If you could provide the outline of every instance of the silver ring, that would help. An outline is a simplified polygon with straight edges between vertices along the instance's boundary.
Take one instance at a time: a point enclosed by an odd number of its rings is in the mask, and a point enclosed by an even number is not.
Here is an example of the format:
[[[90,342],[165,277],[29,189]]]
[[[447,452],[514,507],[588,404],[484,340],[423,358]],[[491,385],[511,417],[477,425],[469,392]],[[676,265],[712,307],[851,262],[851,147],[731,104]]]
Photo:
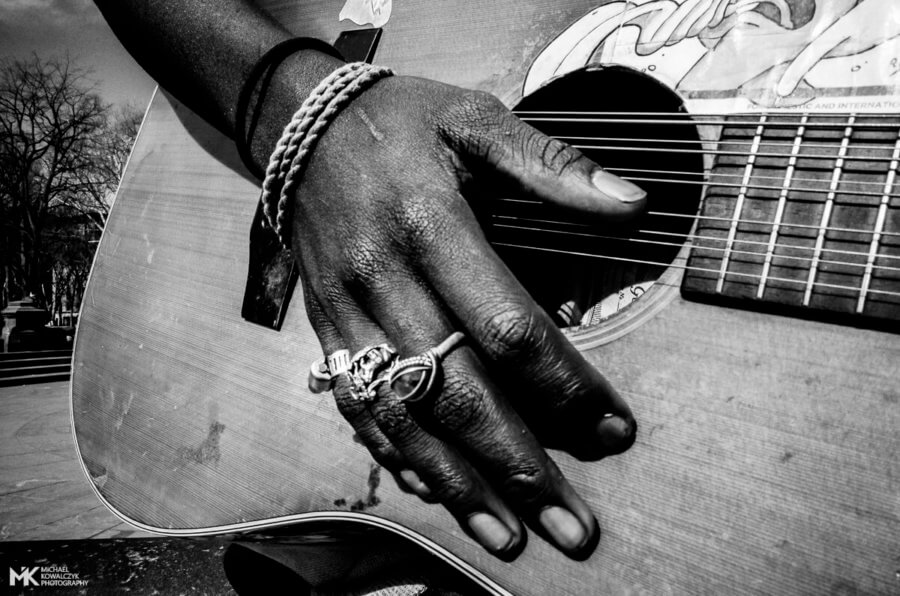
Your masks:
[[[326,358],[320,358],[311,363],[308,380],[309,389],[314,393],[321,393],[329,390],[333,387],[335,378],[340,374],[344,373],[349,369],[350,363],[349,351],[345,349],[341,349],[334,352]]]
[[[388,383],[400,401],[414,403],[432,394],[433,390],[443,379],[443,370],[440,362],[465,339],[465,335],[458,331],[452,334],[440,344],[420,355],[395,361],[388,372]]]
[[[327,359],[327,366],[332,378],[344,373],[350,368],[350,355],[349,350],[344,349],[333,352]]]
[[[377,386],[384,382],[385,378],[382,374],[390,368],[396,357],[396,351],[387,344],[365,347],[350,359],[349,367],[346,372],[351,384],[351,395],[356,399],[362,401],[374,401],[377,397]]]

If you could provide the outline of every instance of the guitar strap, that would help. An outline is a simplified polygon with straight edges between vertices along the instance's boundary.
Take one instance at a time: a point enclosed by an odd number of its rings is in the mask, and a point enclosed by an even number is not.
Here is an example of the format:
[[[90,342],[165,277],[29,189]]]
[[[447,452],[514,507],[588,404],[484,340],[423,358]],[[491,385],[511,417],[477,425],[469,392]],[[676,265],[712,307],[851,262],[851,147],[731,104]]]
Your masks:
[[[282,245],[274,232],[264,224],[265,219],[261,204],[258,204],[251,226],[249,248],[249,266],[242,307],[241,315],[246,320],[277,331],[281,329],[290,299],[299,277],[299,272],[291,251]],[[350,62],[372,62],[383,29],[370,28],[342,32],[333,46]]]

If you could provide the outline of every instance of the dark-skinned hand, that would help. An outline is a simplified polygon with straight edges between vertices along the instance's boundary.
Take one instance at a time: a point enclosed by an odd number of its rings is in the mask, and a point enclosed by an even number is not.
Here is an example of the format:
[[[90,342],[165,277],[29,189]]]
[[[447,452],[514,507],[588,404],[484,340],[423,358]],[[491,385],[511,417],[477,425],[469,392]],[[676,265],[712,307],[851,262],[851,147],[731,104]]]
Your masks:
[[[641,211],[646,193],[606,172],[575,150],[518,121],[495,97],[426,80],[399,76],[384,79],[360,95],[336,117],[316,147],[300,185],[293,211],[293,249],[301,268],[309,315],[326,354],[345,348],[352,354],[364,347],[388,342],[403,358],[423,353],[460,329],[468,339],[444,359],[442,389],[436,397],[406,406],[382,383],[376,401],[354,400],[346,375],[339,375],[334,390],[337,406],[374,457],[406,487],[426,500],[441,502],[473,538],[498,557],[513,558],[524,539],[523,521],[569,556],[582,558],[592,550],[600,531],[590,509],[569,484],[535,436],[557,437],[556,445],[585,460],[620,453],[633,443],[636,427],[629,408],[599,372],[589,365],[521,286],[486,241],[473,212],[474,202],[491,196],[537,198],[599,218],[621,221]]]

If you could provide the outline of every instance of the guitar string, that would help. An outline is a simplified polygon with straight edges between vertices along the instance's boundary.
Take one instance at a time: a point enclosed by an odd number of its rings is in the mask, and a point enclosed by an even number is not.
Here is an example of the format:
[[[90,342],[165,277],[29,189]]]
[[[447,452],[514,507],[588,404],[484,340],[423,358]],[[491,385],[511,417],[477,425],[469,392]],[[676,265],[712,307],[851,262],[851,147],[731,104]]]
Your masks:
[[[565,231],[534,227],[520,226],[509,224],[495,223],[493,227],[534,232],[538,232],[574,236],[623,242],[629,242],[674,247],[682,247],[682,243],[660,241],[628,237],[621,237],[598,234]],[[772,252],[758,252],[722,247],[703,246],[695,243],[692,248],[703,250],[714,251],[731,254],[744,254],[763,258],[770,257],[774,259],[788,259],[810,263],[817,259],[799,256],[776,254]],[[836,261],[824,259],[818,259],[819,264],[866,268],[867,263],[856,263],[845,261]],[[884,271],[900,271],[900,267],[881,265],[874,265],[873,269]],[[727,238],[698,237],[694,236],[695,239],[727,242]],[[774,244],[773,247],[785,249],[785,245]],[[855,253],[866,257],[868,253]],[[802,247],[813,251],[814,247]],[[764,242],[758,242],[758,244],[769,245]],[[693,235],[685,234],[686,238]],[[744,243],[739,240],[735,243]]]
[[[720,270],[672,263],[596,254],[534,246],[522,245],[500,242],[496,242],[492,245],[562,254],[570,256],[574,255],[600,259],[681,269],[686,271],[707,272],[715,273],[717,276],[721,274]],[[855,294],[859,294],[862,289],[858,287],[814,281],[810,285],[834,289],[851,291]],[[807,285],[810,281],[768,276],[765,278],[770,281]],[[758,280],[763,278],[763,275],[731,271],[727,271],[724,276],[739,276]],[[900,297],[900,292],[868,288],[868,293],[884,295],[894,297]]]
[[[670,232],[659,230],[638,229],[634,233],[641,234],[667,236],[694,241],[706,241],[727,242],[727,238],[697,234]],[[545,227],[528,227],[522,226],[522,229],[551,232],[576,236],[625,241],[633,240],[640,241],[639,239],[604,235],[591,232],[568,232]],[[572,222],[563,222],[505,215],[493,215],[494,219],[527,222],[533,222],[537,224],[562,225],[591,229],[591,225]],[[791,244],[781,242],[771,243],[767,241],[740,239],[735,243],[757,245],[775,248],[816,251],[816,247]],[[832,253],[851,256],[869,257],[869,252],[863,252],[823,247],[818,250],[823,253]],[[838,265],[861,266],[866,265],[847,261],[821,261]],[[774,257],[798,259],[810,261],[814,258],[779,255],[772,253]],[[891,259],[900,260],[900,255],[883,255],[876,255],[876,259]],[[748,253],[764,256],[768,253],[752,252]],[[712,250],[720,250],[713,247],[698,246],[698,248],[708,248]],[[681,246],[683,242],[668,244],[671,246]],[[885,266],[879,266],[886,269],[900,269],[895,267]],[[511,227],[511,224],[494,224],[505,226]]]
[[[683,119],[702,118],[749,117],[783,118],[792,117],[798,114],[802,117],[841,119],[845,122],[853,118],[868,118],[896,120],[898,116],[894,113],[884,112],[869,113],[855,112],[836,112],[832,113],[820,112],[770,112],[742,111],[728,112],[728,114],[719,113],[656,111],[588,111],[566,110],[511,110],[515,115],[539,115],[548,114],[559,115],[616,116],[650,116],[671,117],[678,116]]]
[[[786,158],[791,156],[787,154],[761,152],[757,151],[745,152],[714,150],[681,150],[669,148],[597,145],[572,145],[580,149],[612,149],[632,151],[693,153],[724,155]],[[559,139],[630,141],[698,144],[700,141],[684,140],[602,137],[580,137],[558,136]],[[845,156],[841,159],[848,160],[892,163],[894,157]],[[802,154],[797,158],[833,161],[839,159],[840,155]],[[867,193],[863,191],[844,190],[839,193],[862,196],[885,197],[884,193]],[[782,186],[770,187],[755,185],[733,185],[740,188],[782,191]],[[870,150],[894,151],[897,147],[883,145],[875,146],[869,145],[856,147]],[[794,188],[795,191],[828,194],[834,191],[828,189]],[[774,143],[763,139],[760,144],[789,147],[793,148],[793,143]],[[742,144],[753,145],[753,142],[742,142],[720,141],[721,144]],[[816,147],[834,149],[837,145],[815,144]],[[672,174],[697,175],[696,173],[671,171]],[[796,179],[802,182],[818,182],[818,179]],[[851,181],[839,180],[839,184],[853,183]],[[900,196],[889,192],[888,196],[892,198]],[[879,185],[876,181],[866,184]],[[711,175],[726,175],[710,172]],[[744,177],[735,174],[731,176]],[[802,147],[809,147],[808,143]],[[667,181],[682,182],[674,180]]]
[[[715,189],[720,187],[753,190],[766,190],[779,192],[783,191],[784,186],[774,186],[718,182],[711,182],[696,180],[688,180],[672,178],[644,177],[634,176],[621,176],[626,180],[641,182],[661,182],[694,186],[708,186]],[[796,187],[790,186],[789,191],[813,194],[837,194],[849,196],[858,196],[882,199],[883,197],[898,198],[900,194],[888,193],[877,193],[862,191],[820,189],[803,187]],[[766,200],[775,200],[770,197],[756,197],[747,198]]]
[[[798,127],[826,129],[894,129],[896,116],[891,114],[862,115],[863,118],[891,118],[891,123],[850,122],[851,115],[822,115],[836,122],[818,122],[782,120],[763,121],[763,115],[779,118],[782,114],[754,114],[760,121],[725,120],[721,115],[685,115],[679,119],[672,119],[669,112],[605,112],[525,111],[513,111],[525,121],[544,122],[595,122],[633,124],[686,124],[694,126],[706,124],[730,128],[738,126],[773,128],[794,128]],[[592,145],[574,146],[580,149],[602,149],[670,153],[767,157],[781,158],[790,157],[785,153],[760,152],[759,148],[793,147],[793,144],[762,138],[752,152],[716,150]],[[551,249],[544,247],[497,243],[498,245],[627,262],[639,263],[721,274],[721,270],[604,255]],[[634,177],[624,177],[629,180],[782,191],[783,187],[721,183],[710,180],[696,181],[680,179]],[[697,246],[698,249],[750,255],[811,262],[815,259],[786,255],[774,255],[774,248],[795,248],[815,251],[815,248],[775,243],[766,254],[727,248]],[[680,243],[614,237],[498,224],[494,226],[541,232],[585,236],[629,242],[639,242],[680,247]],[[697,144],[702,141],[661,139],[622,139],[606,137],[580,137],[558,136],[567,140],[608,141],[626,140],[631,142]],[[767,280],[845,290],[858,294],[862,288],[822,282],[771,277]],[[835,189],[792,189],[797,192],[855,195],[884,198],[899,195]],[[693,176],[726,177],[730,175],[709,171],[703,173],[610,168],[611,171],[652,174],[660,173]],[[775,226],[774,222],[650,212],[654,215],[681,217]],[[873,235],[875,231],[846,229],[798,224],[786,224],[782,222],[780,226]],[[845,156],[842,161],[860,161],[869,163],[896,162],[894,157]],[[869,143],[855,147],[869,151],[894,151],[897,147]],[[643,231],[680,237],[722,242],[726,239],[686,234],[682,235],[664,232]],[[796,157],[802,159],[837,161],[838,155],[803,154]],[[818,263],[865,268],[865,264],[819,259]],[[753,145],[751,141],[721,140],[717,144],[729,146]],[[839,253],[870,257],[869,253],[823,249],[819,253]],[[803,149],[817,148],[836,149],[836,145],[820,143],[805,143]],[[730,271],[725,274],[761,279],[762,275]],[[900,292],[870,289],[871,293],[900,297]],[[874,265],[873,270],[898,271],[897,267]],[[876,255],[876,260],[882,258],[899,258],[892,255]],[[883,232],[881,236],[900,236],[900,233]],[[794,179],[800,182],[820,182],[815,179]],[[860,184],[882,185],[876,182],[856,182]],[[609,116],[633,116],[638,118],[613,118]],[[770,242],[746,241],[769,246]],[[841,179],[838,184],[854,183]],[[731,114],[740,118],[745,114]],[[647,118],[647,116],[663,116],[659,118]],[[778,176],[765,178],[780,180]]]
[[[897,129],[897,122],[880,123],[868,122],[854,122],[850,125],[846,122],[807,122],[803,125],[800,120],[794,121],[767,120],[743,121],[727,120],[721,117],[717,118],[699,119],[688,116],[681,118],[619,118],[584,116],[572,117],[546,116],[522,116],[526,112],[513,111],[523,122],[566,122],[589,123],[624,124],[646,124],[703,125],[731,127],[795,128],[802,126],[807,128],[830,129],[841,129],[849,127],[853,129]]]
[[[705,142],[709,144],[724,145],[749,146],[757,145],[754,141],[727,140],[709,141],[682,139],[673,139],[642,137],[620,137],[586,136],[552,135],[556,138],[567,141],[620,141],[701,145]],[[880,145],[857,142],[857,145],[848,147],[852,149],[863,149],[877,151],[893,152],[896,145]],[[761,138],[758,145],[768,145],[775,147],[783,147],[789,150],[782,157],[789,157],[793,154],[789,151],[794,148],[795,143],[769,140]],[[840,147],[836,144],[804,142],[799,146],[803,149],[815,148],[832,150]],[[825,154],[798,154],[797,158],[829,157],[833,159],[837,156]]]
[[[713,216],[709,216],[653,211],[648,211],[644,214],[665,217],[687,218],[700,220],[721,221],[732,223],[768,226],[775,226],[775,222]],[[873,230],[866,230],[828,226],[820,226],[809,224],[790,223],[780,222],[778,227],[796,228],[855,234],[872,235],[877,233]],[[523,203],[535,206],[545,205],[543,202],[524,199],[498,198],[497,201],[503,203]],[[881,231],[880,236],[900,237],[900,232]]]
[[[714,240],[723,242],[727,242],[727,238],[719,238],[699,235],[660,231],[644,230],[639,230],[639,233],[643,233],[657,235],[670,236],[694,240]],[[870,253],[831,248],[825,248],[824,246],[818,249],[821,253],[830,253],[853,256],[865,256],[867,259]],[[806,250],[816,252],[816,247],[791,244],[780,242],[772,244],[773,248],[780,248],[802,250]],[[755,244],[768,246],[771,244],[767,241],[758,241],[742,239],[736,242],[743,244]],[[900,255],[878,254],[875,259],[900,260]],[[846,262],[840,261],[836,261],[837,264]]]
[[[586,149],[595,150],[599,149],[608,150],[642,152],[705,155],[723,156],[752,157],[757,158],[764,157],[781,158],[779,159],[790,158],[789,154],[780,153],[731,151],[712,149],[686,149],[655,147],[638,147],[619,145],[584,145],[574,144],[570,146],[580,149]],[[847,155],[841,158],[845,161],[860,161],[874,163],[885,163],[890,164],[894,159],[890,157],[872,157]],[[838,159],[839,155],[824,155],[815,154],[811,155],[801,155],[797,158],[815,160],[834,161]],[[622,139],[629,141],[638,141],[641,139]]]
[[[700,172],[691,172],[675,170],[667,170],[636,168],[609,167],[604,169],[611,172],[621,172],[655,174],[665,174],[689,176],[744,178],[744,173],[731,174],[704,170]],[[882,182],[877,182],[857,180],[846,180],[842,178],[837,184],[847,184],[876,186],[882,189],[886,185]],[[791,178],[791,182],[828,183],[833,182],[827,179],[805,178],[795,176]],[[750,178],[761,180],[772,180],[784,182],[785,176],[771,176],[752,174]],[[871,196],[883,197],[883,193],[871,193]],[[840,189],[834,189],[835,194],[844,194]],[[716,186],[715,182],[709,182],[709,186]]]

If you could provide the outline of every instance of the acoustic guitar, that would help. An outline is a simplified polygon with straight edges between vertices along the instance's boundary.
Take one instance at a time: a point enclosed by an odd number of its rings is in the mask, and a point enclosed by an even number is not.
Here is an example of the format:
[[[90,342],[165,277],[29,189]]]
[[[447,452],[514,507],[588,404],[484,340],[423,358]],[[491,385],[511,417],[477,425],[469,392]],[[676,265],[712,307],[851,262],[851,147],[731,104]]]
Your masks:
[[[640,421],[637,442],[626,454],[598,462],[581,462],[559,451],[551,455],[597,514],[604,533],[597,551],[585,562],[572,561],[535,536],[514,563],[498,561],[467,537],[444,509],[402,492],[372,461],[328,396],[307,392],[308,363],[322,355],[296,291],[279,332],[246,322],[240,314],[248,267],[248,237],[259,194],[230,142],[161,90],[152,99],[112,210],[84,298],[74,357],[72,409],[74,431],[84,469],[100,499],[119,516],[144,530],[179,536],[263,532],[286,526],[296,535],[334,525],[375,528],[438,556],[490,593],[541,594],[900,594],[900,192],[899,7],[882,0],[712,0],[421,2],[355,2],[385,23],[374,61],[398,71],[495,93],[524,120],[578,147],[607,168],[649,190],[649,211],[630,227],[592,226],[536,203],[498,199],[480,216],[489,239],[578,347],[621,391]],[[264,1],[263,6],[297,34],[329,40],[358,25],[338,18],[342,2],[321,0],[301,3],[315,16],[300,21],[300,3]]]

